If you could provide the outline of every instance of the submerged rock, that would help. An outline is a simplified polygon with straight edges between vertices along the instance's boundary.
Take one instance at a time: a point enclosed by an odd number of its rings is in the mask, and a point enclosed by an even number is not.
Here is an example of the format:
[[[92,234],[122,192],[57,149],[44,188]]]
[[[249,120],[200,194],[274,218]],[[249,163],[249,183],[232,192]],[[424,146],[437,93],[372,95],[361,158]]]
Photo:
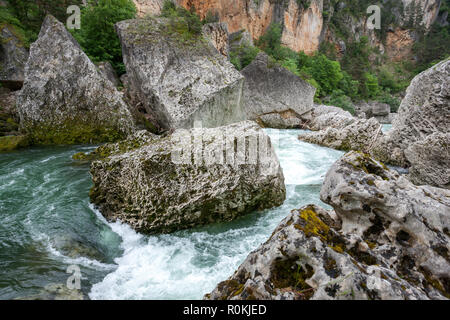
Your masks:
[[[43,290],[39,293],[35,295],[27,297],[18,298],[15,300],[85,300],[83,293],[79,290],[75,289],[70,289],[64,284],[58,283],[56,284],[50,284],[45,286]]]
[[[143,111],[150,116],[146,117],[160,131],[181,128],[192,128],[195,122],[201,122],[203,127],[215,127],[241,121],[245,119],[242,107],[242,95],[243,77],[224,56],[220,55],[210,42],[202,37],[201,33],[197,35],[188,30],[187,22],[181,18],[170,19],[147,17],[143,19],[122,21],[116,24],[116,29],[121,42],[128,80],[129,94],[134,96],[131,100],[136,101],[134,107]]]
[[[229,279],[218,284],[216,288],[209,294],[205,295],[205,299],[217,300],[221,299],[236,300],[335,300],[388,299],[427,299],[425,292],[413,286],[405,280],[401,279],[387,267],[367,263],[367,261],[345,249],[347,241],[345,237],[339,233],[340,223],[333,213],[312,205],[293,211],[281,222],[267,241],[249,255],[236,271]]]
[[[418,187],[396,172],[387,168],[381,163],[360,152],[351,152],[345,155],[332,166],[326,176],[321,191],[321,200],[332,206],[342,221],[342,231],[353,244],[357,244],[360,252],[375,264],[387,267],[398,275],[426,293],[431,298],[450,297],[450,261],[449,257],[450,243],[450,191],[426,186]]]
[[[229,221],[247,213],[280,205],[284,202],[286,194],[283,174],[277,157],[270,143],[270,139],[256,123],[247,121],[227,126],[211,129],[176,130],[173,134],[164,137],[152,136],[128,147],[126,143],[111,145],[108,150],[116,149],[104,159],[91,163],[91,173],[94,184],[90,194],[91,200],[109,221],[121,220],[140,232],[147,233],[164,233],[222,221]]]
[[[1,23],[0,24],[0,84],[12,90],[18,90],[22,87],[24,80],[24,71],[28,56],[28,51],[25,47],[23,42],[16,34],[14,27]]]
[[[252,63],[243,69],[242,73],[245,77],[244,93],[245,107],[245,111],[248,119],[256,121],[261,125],[265,127],[280,128],[300,128],[302,123],[301,116],[310,111],[313,107],[313,99],[316,89],[304,80],[274,62],[267,54],[260,52]]]
[[[381,131],[382,127],[376,119],[372,118],[368,120],[364,119],[349,118],[345,116],[327,114],[319,117],[313,124],[315,128],[326,128],[319,131],[307,132],[300,132],[299,139],[303,141],[329,147],[334,149],[347,151],[352,150],[360,150],[368,152],[374,144],[378,136],[383,134]]]
[[[441,62],[416,76],[412,81],[401,104],[393,123],[392,129],[385,135],[379,138],[371,154],[382,161],[390,164],[404,167],[409,166],[404,151],[417,141],[423,140],[434,133],[441,133],[446,134],[450,132],[450,59]],[[433,185],[439,185],[437,182]]]
[[[410,165],[409,170],[409,179],[414,183],[420,185],[426,184],[449,189],[450,187],[450,133],[433,133],[426,138],[416,142],[409,146],[404,152],[406,158]]]
[[[125,137],[134,130],[134,124],[130,113],[121,96],[112,83],[103,77],[64,26],[52,16],[48,15],[44,21],[37,41],[31,45],[30,56],[26,66],[25,75],[25,83],[17,98],[17,107],[21,122],[21,130],[29,135],[34,144],[60,144],[93,143],[108,141],[114,141]]]

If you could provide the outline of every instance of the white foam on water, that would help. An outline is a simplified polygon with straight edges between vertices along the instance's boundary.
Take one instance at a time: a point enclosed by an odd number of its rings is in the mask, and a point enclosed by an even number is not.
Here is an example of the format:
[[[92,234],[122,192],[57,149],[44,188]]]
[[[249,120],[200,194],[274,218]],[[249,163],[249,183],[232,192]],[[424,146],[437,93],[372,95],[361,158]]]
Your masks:
[[[275,227],[293,208],[285,203],[280,207],[266,211],[244,225],[238,225],[217,233],[207,231],[193,232],[189,231],[168,235],[146,237],[137,233],[127,225],[120,222],[108,223],[98,211],[91,207],[99,219],[110,226],[112,230],[122,238],[123,255],[115,260],[117,268],[98,283],[93,286],[89,295],[90,299],[200,299],[220,282],[230,277],[251,251],[255,249],[268,238]],[[343,153],[341,152],[301,142],[297,138],[299,130],[271,130],[265,130],[274,140],[278,137],[279,143],[274,145],[284,172],[288,198],[301,197],[296,191],[294,185],[320,184],[327,170]]]

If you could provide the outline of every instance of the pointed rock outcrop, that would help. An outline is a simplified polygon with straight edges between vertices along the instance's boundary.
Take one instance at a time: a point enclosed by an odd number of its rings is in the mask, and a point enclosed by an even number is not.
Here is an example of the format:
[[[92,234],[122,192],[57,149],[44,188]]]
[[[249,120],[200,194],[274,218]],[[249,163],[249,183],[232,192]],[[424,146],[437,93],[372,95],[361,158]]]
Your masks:
[[[60,144],[93,143],[108,141],[114,141],[125,137],[135,130],[132,117],[120,94],[109,80],[103,77],[62,23],[52,16],[48,15],[44,21],[37,41],[31,45],[30,54],[25,71],[25,80],[24,85],[17,99],[17,107],[21,123],[21,130],[29,135],[34,144]]]

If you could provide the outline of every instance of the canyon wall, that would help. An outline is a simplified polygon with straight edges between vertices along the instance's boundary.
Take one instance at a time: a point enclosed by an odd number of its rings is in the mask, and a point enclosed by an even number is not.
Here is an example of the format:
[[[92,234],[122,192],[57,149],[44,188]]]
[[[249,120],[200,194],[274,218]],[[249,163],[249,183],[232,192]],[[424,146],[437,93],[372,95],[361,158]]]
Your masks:
[[[295,51],[303,51],[308,54],[315,53],[323,41],[328,41],[334,44],[339,52],[345,51],[345,42],[352,39],[345,38],[332,24],[338,15],[346,34],[357,39],[364,35],[369,37],[371,45],[379,48],[382,53],[386,53],[392,60],[401,60],[410,55],[414,36],[409,29],[411,21],[429,28],[438,17],[441,0],[384,0],[385,12],[395,16],[395,26],[389,26],[386,38],[382,42],[374,31],[367,28],[367,13],[356,14],[351,0],[346,0],[337,2],[330,0],[172,0],[178,4],[188,9],[194,7],[201,18],[205,18],[208,13],[218,16],[220,21],[228,24],[230,34],[246,28],[254,39],[258,39],[266,30],[273,21],[283,25],[282,43]],[[134,0],[138,8],[139,15],[143,16],[147,13],[156,14],[160,12],[164,0]],[[372,3],[367,0],[367,7]]]

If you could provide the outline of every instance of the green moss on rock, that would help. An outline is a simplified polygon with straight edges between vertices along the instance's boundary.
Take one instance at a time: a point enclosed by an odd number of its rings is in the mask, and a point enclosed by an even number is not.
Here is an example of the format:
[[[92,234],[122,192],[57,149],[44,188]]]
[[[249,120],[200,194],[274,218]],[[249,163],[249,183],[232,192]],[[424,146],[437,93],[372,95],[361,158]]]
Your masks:
[[[21,148],[26,147],[29,145],[29,141],[27,136],[3,136],[5,137],[0,137],[0,152],[6,152],[15,150]]]

